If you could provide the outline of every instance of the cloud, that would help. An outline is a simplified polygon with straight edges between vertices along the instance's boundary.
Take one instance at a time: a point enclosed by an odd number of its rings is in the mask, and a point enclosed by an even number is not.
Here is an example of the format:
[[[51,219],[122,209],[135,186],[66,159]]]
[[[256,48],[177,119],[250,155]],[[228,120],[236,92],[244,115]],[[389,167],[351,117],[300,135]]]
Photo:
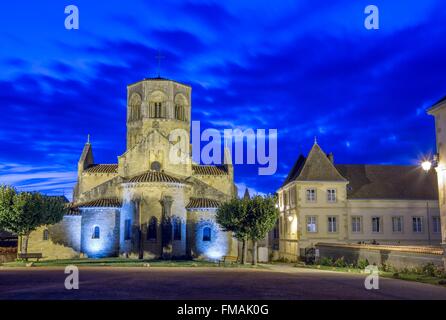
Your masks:
[[[66,171],[63,167],[57,166],[45,166],[41,167],[30,164],[8,163],[3,163],[0,167],[0,184],[13,185],[20,191],[38,191],[52,195],[65,195],[71,199],[71,193],[77,177],[77,172],[73,171]]]
[[[54,23],[54,8],[35,9],[49,20],[31,31],[27,25],[0,29],[8,49],[0,54],[2,73],[0,77],[0,160],[4,163],[18,163],[19,167],[0,164],[0,170],[12,183],[49,190],[69,186],[70,173],[74,170],[88,132],[92,135],[94,155],[97,162],[112,163],[125,151],[125,114],[126,86],[143,78],[156,75],[157,63],[155,57],[159,49],[166,58],[162,61],[161,75],[192,85],[192,119],[201,120],[202,129],[249,128],[278,128],[278,173],[274,176],[258,177],[256,167],[243,165],[235,167],[235,178],[261,193],[275,192],[299,154],[309,152],[315,135],[326,152],[334,152],[337,163],[414,163],[420,154],[433,152],[435,147],[433,119],[425,113],[427,107],[446,94],[446,73],[445,12],[438,9],[442,2],[429,0],[408,6],[402,1],[378,2],[383,14],[380,31],[369,32],[363,28],[363,4],[343,1],[321,3],[285,1],[272,5],[266,1],[259,1],[254,5],[237,1],[218,2],[188,1],[172,1],[157,3],[134,1],[131,10],[111,4],[100,10],[90,2],[83,2],[85,19],[79,33],[61,33],[46,28]]]

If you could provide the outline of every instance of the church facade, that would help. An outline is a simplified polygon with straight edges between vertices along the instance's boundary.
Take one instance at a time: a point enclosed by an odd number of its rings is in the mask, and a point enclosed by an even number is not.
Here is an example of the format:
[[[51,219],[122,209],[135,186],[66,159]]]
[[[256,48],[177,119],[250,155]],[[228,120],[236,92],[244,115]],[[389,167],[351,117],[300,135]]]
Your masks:
[[[291,260],[295,260],[304,255],[306,250],[314,248],[317,243],[369,243],[403,245],[430,245],[439,246],[441,242],[441,223],[438,196],[437,176],[433,168],[428,173],[418,166],[390,165],[336,164],[332,154],[325,154],[321,147],[315,142],[307,157],[300,155],[278,192],[280,216],[275,232],[278,243],[275,255]]]
[[[127,147],[125,153],[118,157],[116,164],[96,164],[93,155],[93,145],[88,141],[84,146],[78,165],[78,180],[74,190],[70,213],[57,225],[41,227],[30,235],[28,252],[41,252],[45,258],[69,258],[81,256],[92,258],[118,256],[140,258],[179,258],[190,257],[208,259],[217,259],[224,255],[237,255],[237,243],[231,234],[222,231],[215,221],[216,208],[219,204],[236,196],[233,167],[228,158],[224,165],[214,166],[200,165],[192,162],[191,153],[179,155],[183,161],[172,161],[170,152],[182,153],[175,145],[181,143],[190,145],[191,106],[191,86],[161,78],[151,78],[129,85],[127,89]],[[170,132],[180,130],[184,135],[172,141]]]

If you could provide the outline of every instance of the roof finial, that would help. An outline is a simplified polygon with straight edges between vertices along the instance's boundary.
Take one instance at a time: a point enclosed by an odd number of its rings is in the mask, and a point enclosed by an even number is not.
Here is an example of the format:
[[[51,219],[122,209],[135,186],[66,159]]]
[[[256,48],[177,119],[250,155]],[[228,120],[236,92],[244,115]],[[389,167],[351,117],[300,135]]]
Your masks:
[[[160,71],[161,59],[163,59],[166,57],[162,56],[161,57],[161,52],[162,51],[158,50],[158,55],[156,57],[158,61],[158,78],[160,78]]]
[[[90,144],[90,134],[88,134],[87,137],[87,144]]]
[[[314,136],[314,144],[317,144],[317,136]]]

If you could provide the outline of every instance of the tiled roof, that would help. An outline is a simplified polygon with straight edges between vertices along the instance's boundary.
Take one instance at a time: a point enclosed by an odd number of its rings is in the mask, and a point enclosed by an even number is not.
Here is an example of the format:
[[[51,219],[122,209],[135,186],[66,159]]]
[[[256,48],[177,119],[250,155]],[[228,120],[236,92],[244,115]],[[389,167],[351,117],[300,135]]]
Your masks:
[[[85,170],[84,172],[89,173],[100,173],[113,174],[117,174],[118,172],[118,164],[94,164]]]
[[[216,166],[206,165],[192,165],[192,169],[195,175],[226,175],[228,174],[227,167],[223,165]]]
[[[90,207],[107,207],[118,208],[122,207],[122,202],[120,199],[116,198],[101,198],[103,199],[99,199],[73,204],[72,203],[71,209],[75,211],[79,208]]]
[[[204,198],[190,198],[190,200],[186,207],[186,209],[201,208],[217,208],[220,206],[220,202],[217,201],[212,199]]]
[[[153,171],[152,170],[136,176],[126,182],[133,183],[156,182],[164,182],[177,183],[181,183],[182,181],[178,179],[163,172]]]
[[[348,198],[353,199],[395,199],[418,200],[434,200],[438,199],[438,190],[437,179],[435,170],[431,170],[426,173],[420,166],[376,165],[334,165],[337,169],[349,182],[347,189]]]

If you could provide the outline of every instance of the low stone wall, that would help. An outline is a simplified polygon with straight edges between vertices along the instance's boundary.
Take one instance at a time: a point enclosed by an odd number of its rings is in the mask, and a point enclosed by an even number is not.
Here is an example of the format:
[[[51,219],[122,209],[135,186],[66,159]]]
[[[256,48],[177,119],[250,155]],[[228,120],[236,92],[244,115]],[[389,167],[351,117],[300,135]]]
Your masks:
[[[407,268],[416,268],[421,267],[429,263],[433,263],[439,266],[443,266],[443,249],[440,247],[414,246],[397,246],[375,245],[343,244],[325,243],[319,243],[315,246],[319,251],[320,258],[327,258],[336,259],[344,257],[346,263],[355,263],[360,259],[367,259],[370,264],[381,265],[386,264],[398,269]]]
[[[8,262],[15,261],[17,257],[17,248],[13,248],[9,247],[7,248],[0,247],[0,264]]]

